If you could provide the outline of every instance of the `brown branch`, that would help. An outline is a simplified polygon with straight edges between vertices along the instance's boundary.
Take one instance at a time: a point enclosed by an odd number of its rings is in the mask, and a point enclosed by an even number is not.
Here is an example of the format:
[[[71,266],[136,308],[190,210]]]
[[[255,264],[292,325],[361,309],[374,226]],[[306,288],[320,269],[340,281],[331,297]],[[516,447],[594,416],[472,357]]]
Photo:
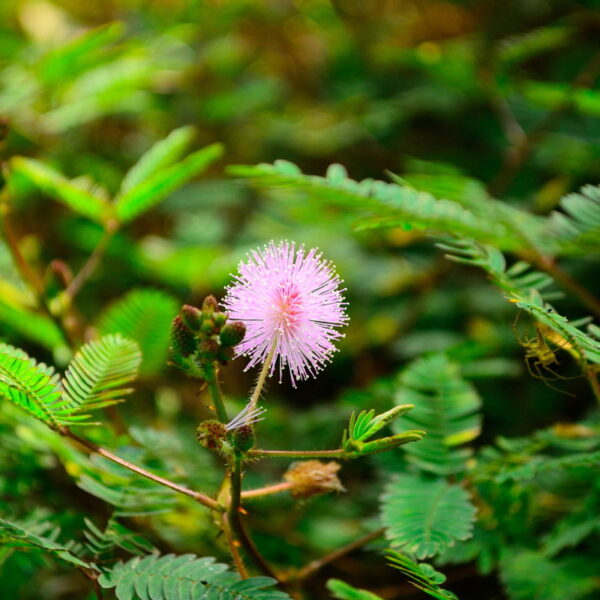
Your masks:
[[[537,145],[543,138],[547,132],[565,112],[571,109],[574,102],[574,93],[578,90],[591,86],[600,72],[600,52],[597,52],[583,67],[571,83],[571,93],[542,119],[532,131],[523,135],[518,135],[514,143],[510,145],[505,154],[503,162],[499,172],[489,185],[487,190],[495,197],[501,196],[508,188]]]
[[[239,551],[239,548],[242,543],[235,539],[233,535],[233,528],[230,519],[230,513],[223,513],[223,528],[232,556],[236,568],[243,580],[248,578],[248,573]]]
[[[346,452],[340,448],[341,449],[316,451],[308,450],[275,450],[251,449],[248,453],[249,456],[255,458],[271,457],[290,458],[345,458]]]
[[[185,487],[162,477],[154,474],[132,463],[113,454],[109,451],[90,441],[80,437],[67,428],[61,428],[59,432],[60,434],[73,440],[90,451],[104,457],[121,466],[146,478],[187,496],[192,498],[212,510],[219,511],[223,511],[223,509],[217,501],[208,496]]]
[[[363,536],[360,538],[326,555],[319,559],[313,561],[298,571],[294,577],[294,581],[303,581],[315,575],[317,571],[328,564],[333,562],[345,555],[350,553],[371,541],[383,535],[385,528],[380,528]]]
[[[117,221],[109,221],[100,240],[80,270],[67,287],[66,293],[71,301],[75,298],[85,283],[93,274],[99,265],[104,255],[109,243],[119,227]]]
[[[251,490],[241,491],[241,498],[245,500],[283,492],[288,490],[294,485],[290,482],[284,481],[286,482],[282,482],[268,486]]]

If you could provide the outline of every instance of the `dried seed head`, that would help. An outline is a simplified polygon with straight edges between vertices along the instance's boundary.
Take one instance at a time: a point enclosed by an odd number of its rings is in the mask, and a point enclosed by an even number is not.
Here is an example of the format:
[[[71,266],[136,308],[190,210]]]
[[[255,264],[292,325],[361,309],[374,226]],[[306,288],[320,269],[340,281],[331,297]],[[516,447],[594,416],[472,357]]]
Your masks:
[[[343,492],[345,489],[336,474],[342,466],[334,461],[326,463],[318,460],[308,460],[306,461],[293,463],[285,474],[284,479],[293,485],[291,492],[292,496],[296,498],[308,498],[313,496],[331,492]]]

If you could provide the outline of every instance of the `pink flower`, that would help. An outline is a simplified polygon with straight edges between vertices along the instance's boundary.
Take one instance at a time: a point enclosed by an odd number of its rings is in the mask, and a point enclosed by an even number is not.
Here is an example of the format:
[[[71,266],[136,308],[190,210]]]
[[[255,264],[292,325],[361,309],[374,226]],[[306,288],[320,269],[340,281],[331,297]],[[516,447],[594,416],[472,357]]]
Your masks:
[[[273,374],[277,364],[281,378],[284,368],[289,367],[292,385],[299,379],[305,379],[321,370],[336,350],[333,342],[343,336],[336,329],[346,324],[348,320],[345,310],[346,305],[340,287],[341,281],[330,262],[324,260],[317,249],[305,250],[303,245],[296,249],[296,243],[271,241],[267,246],[249,253],[247,260],[239,264],[239,275],[234,275],[234,283],[228,287],[223,303],[231,320],[242,321],[246,326],[246,335],[236,349],[238,354],[251,357],[246,369],[267,361],[273,352],[269,375]]]

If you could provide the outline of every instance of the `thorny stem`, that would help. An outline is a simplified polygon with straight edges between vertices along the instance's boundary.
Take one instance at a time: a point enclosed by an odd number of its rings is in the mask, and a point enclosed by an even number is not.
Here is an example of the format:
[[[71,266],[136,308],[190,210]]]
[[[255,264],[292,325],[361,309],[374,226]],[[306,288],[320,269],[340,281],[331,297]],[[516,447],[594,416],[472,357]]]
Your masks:
[[[180,493],[190,497],[212,510],[219,511],[223,511],[223,507],[212,498],[200,492],[195,491],[152,473],[132,463],[113,454],[95,443],[80,437],[67,428],[61,428],[59,431],[60,434],[73,440],[90,451],[104,457],[121,466],[144,477]]]
[[[261,370],[255,387],[250,400],[250,406],[255,407],[258,401],[263,387],[267,377],[275,354],[277,343],[277,339],[275,339],[271,348],[268,354]]]
[[[386,528],[381,528],[369,533],[354,541],[318,559],[311,562],[303,568],[298,571],[294,577],[294,581],[300,582],[313,576],[319,570],[326,565],[337,560],[341,557],[352,552],[371,541],[381,536],[384,532]]]
[[[272,494],[280,493],[288,490],[294,485],[290,482],[285,481],[279,483],[264,487],[251,490],[241,491],[241,499],[251,499],[260,497]]]
[[[330,450],[324,450],[320,451],[316,450],[274,450],[254,449],[248,450],[248,455],[253,458],[275,457],[288,458],[346,458],[347,453],[343,449]]]
[[[238,457],[234,457],[231,461],[230,466],[230,498],[228,512],[224,517],[224,521],[226,532],[229,536],[228,541],[235,561],[235,554],[237,547],[243,543],[244,534],[240,520],[241,488],[241,474],[242,462]],[[243,579],[249,577],[245,567],[239,572]],[[240,556],[240,561],[243,567],[243,562]]]
[[[228,418],[222,395],[218,378],[218,369],[213,362],[209,365],[205,365],[204,370],[206,375],[205,379],[207,383],[211,397],[211,399],[219,420],[223,423],[227,423],[229,419]]]
[[[80,270],[67,287],[66,293],[71,302],[79,292],[84,284],[95,271],[99,265],[104,255],[110,241],[118,229],[118,223],[115,221],[109,221],[106,226],[102,237]]]

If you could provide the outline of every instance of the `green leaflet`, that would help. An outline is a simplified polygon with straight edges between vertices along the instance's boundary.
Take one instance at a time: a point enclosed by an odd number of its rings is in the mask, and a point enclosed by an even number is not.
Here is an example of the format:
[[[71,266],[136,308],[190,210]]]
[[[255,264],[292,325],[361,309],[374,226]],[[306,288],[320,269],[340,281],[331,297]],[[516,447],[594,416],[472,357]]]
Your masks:
[[[450,484],[443,480],[419,475],[403,474],[392,480],[387,486],[381,500],[382,504],[381,512],[383,524],[387,529],[386,534],[392,545],[421,559],[439,554],[459,540],[465,540],[472,536],[473,526],[476,510],[470,501],[468,491],[456,484]]]
[[[97,341],[86,344],[78,351],[72,360],[65,374],[63,384],[64,390],[63,394],[66,401],[75,408],[91,410],[111,405],[120,401],[121,397],[133,391],[123,386],[136,378],[141,359],[141,353],[137,343],[117,334],[106,336]]]
[[[151,163],[157,162],[158,164],[170,162],[171,157],[168,152],[163,152],[164,145],[154,153],[138,164],[139,174],[133,171],[122,194],[115,199],[115,207],[117,219],[123,223],[130,221],[149,209],[192,178],[200,173],[223,154],[223,147],[219,144],[214,144],[191,154],[180,162],[159,170],[151,175],[145,171],[150,171]],[[166,144],[172,152],[174,147],[186,141],[187,132],[180,132],[176,138],[170,140],[170,144]]]
[[[178,555],[169,554],[164,556],[152,555],[142,558],[137,557],[125,563],[119,562],[101,576],[98,583],[104,588],[114,588],[118,600],[196,600],[212,598],[221,598],[229,600],[284,600],[290,597],[286,594],[273,589],[276,580],[266,577],[252,577],[241,581],[239,575],[228,570],[227,566],[217,562],[211,557],[200,558],[192,554]]]
[[[171,296],[161,291],[145,289],[137,289],[130,292],[125,296],[108,307],[99,320],[99,332],[104,335],[119,333],[129,339],[137,341],[142,353],[142,358],[141,372],[146,375],[156,373],[165,365],[170,339],[170,323],[178,311],[177,301]]]
[[[94,566],[77,557],[64,546],[59,544],[52,538],[38,534],[24,528],[20,525],[0,518],[0,544],[17,548],[27,549],[31,548],[48,551],[63,560],[79,567],[92,568]]]
[[[407,576],[411,584],[427,594],[439,600],[458,600],[454,594],[440,587],[445,581],[446,577],[437,571],[427,563],[416,563],[407,556],[397,552],[391,551],[387,557],[391,566],[397,569]]]
[[[78,186],[56,170],[35,159],[16,157],[10,161],[11,171],[24,177],[33,185],[69,207],[76,212],[101,224],[105,223],[111,212],[111,208],[104,198],[93,194]]]
[[[472,455],[472,450],[464,445],[477,437],[481,429],[481,401],[474,387],[462,378],[459,365],[451,361],[442,353],[436,353],[414,361],[399,376],[395,400],[398,405],[413,404],[415,408],[405,415],[404,419],[411,425],[426,432],[425,438],[417,444],[408,444],[405,449],[408,460],[423,470],[440,475],[458,474],[466,469],[466,462]],[[402,432],[402,424],[398,422],[393,424],[394,431]]]
[[[83,346],[71,361],[63,382],[53,368],[37,362],[20,349],[0,343],[0,395],[54,429],[67,426],[88,424],[89,415],[81,413],[113,404],[131,390],[121,387],[135,378],[141,357],[136,343],[118,336],[109,336]]]
[[[336,579],[329,579],[327,583],[327,587],[334,597],[340,600],[382,600],[381,597],[367,590],[355,588],[355,587],[343,581]]]

